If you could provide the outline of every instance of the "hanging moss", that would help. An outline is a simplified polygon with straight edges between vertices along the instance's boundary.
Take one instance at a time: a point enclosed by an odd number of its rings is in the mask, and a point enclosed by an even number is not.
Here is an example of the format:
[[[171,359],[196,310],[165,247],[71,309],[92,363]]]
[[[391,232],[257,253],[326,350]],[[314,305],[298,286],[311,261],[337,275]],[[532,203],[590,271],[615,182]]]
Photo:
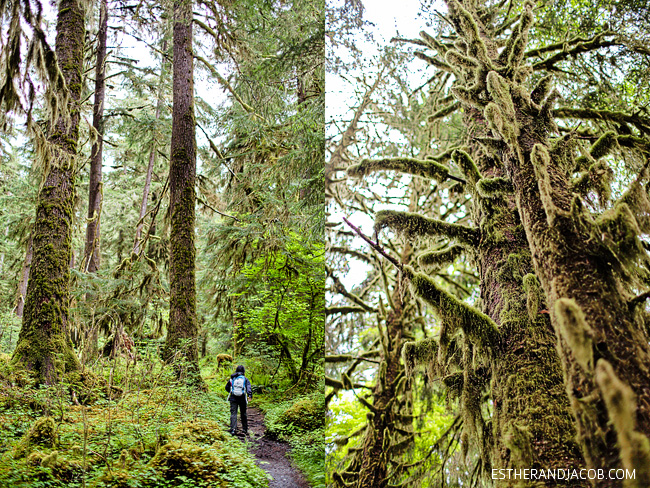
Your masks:
[[[548,167],[551,162],[550,155],[546,147],[540,144],[535,144],[531,153],[531,157],[539,189],[542,202],[546,215],[549,226],[553,226],[556,218],[561,212],[556,206],[553,199],[554,190],[551,184],[548,172]]]
[[[383,210],[376,213],[374,228],[376,235],[384,228],[388,227],[395,231],[409,235],[422,236],[435,236],[439,235],[446,236],[459,242],[470,245],[476,245],[479,241],[479,233],[477,229],[458,224],[454,224],[434,219],[427,218],[415,213],[401,212],[389,210]]]
[[[415,342],[406,342],[402,349],[402,358],[407,376],[412,376],[415,370],[419,367],[424,366],[432,372],[437,371],[436,360],[438,353],[438,341],[434,338],[429,338]]]
[[[463,246],[458,245],[454,245],[441,251],[437,251],[427,252],[419,255],[417,259],[419,265],[423,267],[427,267],[431,268],[434,267],[438,269],[452,263],[460,256],[464,249]]]
[[[523,286],[526,293],[526,305],[529,317],[531,321],[535,321],[537,318],[542,300],[542,290],[538,279],[535,274],[529,273],[524,276],[523,281]]]
[[[510,87],[507,81],[496,72],[491,70],[488,74],[486,79],[488,92],[494,101],[508,120],[510,122],[515,120],[515,110],[512,98],[510,92]]]
[[[347,172],[349,176],[359,178],[378,171],[395,171],[424,177],[434,179],[440,183],[446,181],[449,175],[449,169],[443,165],[433,161],[420,160],[412,158],[387,158],[379,160],[373,160],[365,159],[361,163],[348,167]]]
[[[412,271],[411,285],[414,293],[432,305],[442,322],[449,326],[448,334],[453,334],[459,327],[470,341],[487,351],[492,351],[498,346],[500,339],[498,327],[490,318],[478,310],[464,303],[440,287],[429,277],[421,273],[416,273]]]
[[[452,159],[459,167],[467,179],[470,184],[474,187],[480,178],[481,180],[481,175],[479,171],[471,157],[464,151],[460,150],[455,150],[452,154]]]
[[[485,198],[495,198],[514,193],[514,188],[510,179],[503,177],[497,177],[493,178],[482,178],[477,183],[478,194]]]
[[[634,393],[631,388],[619,379],[613,369],[612,365],[604,359],[599,359],[596,367],[595,378],[606,405],[609,417],[616,431],[622,464],[628,470],[635,470],[635,478],[626,480],[625,487],[644,488],[650,486],[650,442],[646,436],[635,430],[636,426],[636,415],[637,407]]]
[[[472,14],[467,10],[456,0],[451,0],[447,2],[449,11],[453,18],[457,20],[461,31],[464,36],[465,40],[468,44],[468,54],[472,55],[478,59],[484,66],[491,67],[492,63],[488,53],[487,48],[481,36],[478,25]]]
[[[567,298],[559,298],[555,304],[555,315],[558,321],[562,336],[566,341],[574,356],[582,368],[587,372],[593,370],[593,330],[587,323],[584,313],[574,300]]]

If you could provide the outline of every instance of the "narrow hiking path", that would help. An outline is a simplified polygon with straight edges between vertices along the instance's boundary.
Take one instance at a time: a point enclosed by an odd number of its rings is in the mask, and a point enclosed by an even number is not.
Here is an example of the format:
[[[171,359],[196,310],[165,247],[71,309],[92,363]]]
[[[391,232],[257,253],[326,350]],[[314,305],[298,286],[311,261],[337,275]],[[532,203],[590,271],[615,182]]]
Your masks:
[[[255,455],[259,467],[271,475],[272,479],[269,484],[269,488],[309,488],[309,485],[300,472],[292,466],[290,461],[287,456],[289,449],[288,444],[269,438],[266,434],[266,429],[264,423],[264,415],[257,407],[248,407],[248,418],[249,430],[253,447],[251,452]]]

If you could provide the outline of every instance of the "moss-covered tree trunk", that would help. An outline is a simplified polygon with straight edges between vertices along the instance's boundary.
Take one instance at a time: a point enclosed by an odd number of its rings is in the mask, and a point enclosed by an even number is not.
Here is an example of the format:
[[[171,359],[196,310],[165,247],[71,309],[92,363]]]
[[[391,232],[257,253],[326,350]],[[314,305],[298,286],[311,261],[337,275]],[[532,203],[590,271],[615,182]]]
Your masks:
[[[171,223],[170,248],[170,318],[164,354],[165,360],[179,365],[177,372],[185,375],[189,383],[202,385],[198,364],[198,327],[196,310],[195,259],[195,203],[196,153],[193,72],[192,27],[192,1],[181,0],[174,3],[173,49],[173,104],[170,172],[170,201]]]
[[[97,139],[91,150],[91,157],[89,187],[88,216],[84,254],[84,268],[86,272],[94,273],[99,269],[100,261],[100,227],[102,200],[102,174],[103,152],[104,120],[103,116],[104,106],[107,44],[108,10],[106,0],[102,0],[100,7],[99,29],[97,35],[97,47],[95,77],[95,86],[93,112],[93,127],[96,132]]]
[[[40,380],[50,384],[58,381],[63,373],[79,369],[80,364],[68,338],[70,261],[72,252],[71,245],[71,232],[75,191],[75,167],[79,126],[79,102],[82,88],[83,52],[85,33],[85,15],[83,3],[75,0],[60,0],[57,19],[56,56],[68,90],[65,108],[69,115],[51,120],[49,138],[42,153],[47,170],[38,196],[33,241],[33,257],[20,336],[11,361],[36,373]]]
[[[469,71],[472,84],[455,87],[455,96],[465,104],[480,108],[494,138],[489,144],[494,158],[503,163],[507,180],[498,184],[504,191],[508,186],[514,195],[532,257],[535,273],[541,283],[548,306],[564,369],[566,385],[577,427],[579,442],[588,467],[597,469],[623,467],[637,470],[636,486],[646,486],[650,480],[650,395],[648,367],[650,356],[645,312],[635,308],[633,268],[644,253],[638,238],[642,228],[647,233],[648,195],[642,183],[648,177],[643,173],[623,198],[598,218],[592,217],[570,179],[573,172],[582,170],[573,155],[575,144],[570,135],[551,142],[549,135],[556,130],[551,113],[557,94],[551,91],[551,79],[545,77],[532,91],[524,84],[532,69],[522,64],[529,29],[533,21],[533,2],[526,2],[518,24],[503,51],[497,56],[490,52],[490,40],[481,36],[483,30],[471,2],[448,0],[448,5],[456,30],[464,41],[460,52],[448,53],[446,59]],[[617,137],[606,133],[592,148],[586,162],[593,163],[608,153]],[[595,480],[597,486],[620,486],[620,480]],[[494,182],[484,178],[483,188]]]

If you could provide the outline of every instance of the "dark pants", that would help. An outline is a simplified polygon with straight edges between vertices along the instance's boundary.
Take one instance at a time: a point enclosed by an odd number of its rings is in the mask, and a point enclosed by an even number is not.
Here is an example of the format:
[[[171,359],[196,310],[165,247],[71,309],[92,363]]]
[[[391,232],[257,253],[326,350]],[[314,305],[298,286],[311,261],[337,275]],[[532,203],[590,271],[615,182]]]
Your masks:
[[[237,410],[239,407],[241,414],[241,421],[244,434],[248,432],[247,409],[246,395],[239,397],[232,395],[230,398],[230,410],[231,414],[230,421],[230,432],[235,433],[237,426]]]

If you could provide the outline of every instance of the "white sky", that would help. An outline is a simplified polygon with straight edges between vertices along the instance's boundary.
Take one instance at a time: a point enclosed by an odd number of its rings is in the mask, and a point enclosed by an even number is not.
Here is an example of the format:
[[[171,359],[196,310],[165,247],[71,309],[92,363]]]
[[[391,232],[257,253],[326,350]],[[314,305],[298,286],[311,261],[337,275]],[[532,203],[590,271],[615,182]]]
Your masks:
[[[420,0],[403,0],[399,2],[392,0],[365,0],[364,19],[375,25],[370,29],[374,37],[374,43],[368,42],[361,36],[356,44],[368,61],[380,53],[378,48],[388,44],[391,38],[397,36],[409,38],[417,38],[421,30],[425,29],[425,19],[418,15],[420,10]],[[326,81],[327,90],[326,107],[326,116],[329,119],[337,118],[350,119],[349,108],[351,104],[356,103],[352,99],[354,86],[337,76],[329,76]],[[349,289],[362,282],[365,278],[369,269],[367,265],[357,260],[351,259],[349,263],[349,272],[340,277],[343,284]],[[373,232],[373,219],[362,212],[350,215],[350,220],[367,235],[372,236]],[[425,74],[426,65],[422,62],[422,71],[413,72],[413,86],[420,84]],[[342,221],[343,213],[330,216],[330,221]],[[368,245],[359,238],[357,244],[360,248]],[[378,187],[374,191],[383,192],[383,187]],[[363,72],[370,77],[373,70]]]

